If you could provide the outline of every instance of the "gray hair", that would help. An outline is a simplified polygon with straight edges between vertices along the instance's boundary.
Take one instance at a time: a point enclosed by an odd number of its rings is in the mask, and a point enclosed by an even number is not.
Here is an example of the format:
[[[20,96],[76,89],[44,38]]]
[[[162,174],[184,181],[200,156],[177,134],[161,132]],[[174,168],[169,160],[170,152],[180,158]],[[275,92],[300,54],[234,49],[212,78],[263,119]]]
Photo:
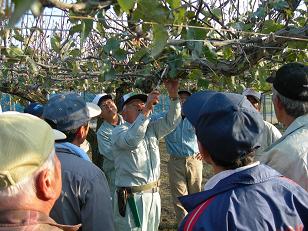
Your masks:
[[[295,118],[304,115],[308,113],[308,102],[306,101],[299,101],[290,99],[282,95],[273,87],[272,90],[273,94],[273,98],[277,96],[280,100],[287,114]]]
[[[53,149],[48,158],[42,165],[42,166],[29,176],[28,176],[21,181],[16,184],[2,190],[0,190],[0,200],[2,200],[8,197],[14,197],[25,196],[26,194],[26,198],[30,198],[35,196],[37,191],[36,186],[36,179],[40,172],[46,169],[50,170],[53,174],[55,170],[55,160],[54,162],[55,154],[55,150]]]

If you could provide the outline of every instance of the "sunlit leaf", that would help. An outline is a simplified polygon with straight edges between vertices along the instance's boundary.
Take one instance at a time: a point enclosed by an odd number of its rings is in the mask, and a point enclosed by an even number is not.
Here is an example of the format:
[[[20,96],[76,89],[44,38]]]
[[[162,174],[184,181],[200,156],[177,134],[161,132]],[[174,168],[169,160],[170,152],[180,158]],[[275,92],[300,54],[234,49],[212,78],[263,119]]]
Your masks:
[[[137,21],[141,19],[148,22],[148,21],[152,22],[163,23],[168,23],[168,17],[169,13],[167,9],[163,7],[159,0],[139,0],[138,3],[137,9],[134,11],[133,16],[134,20]]]
[[[42,4],[40,1],[34,1],[32,5],[31,6],[31,11],[34,16],[38,17],[41,13],[43,9]]]
[[[168,76],[169,77],[173,78],[177,77],[177,76],[179,72],[179,68],[181,68],[184,62],[183,62],[184,60],[182,56],[182,54],[171,53],[168,58],[168,60],[167,62],[169,67]]]
[[[100,34],[101,36],[105,36],[105,30],[102,24],[103,23],[97,22],[96,25],[96,29]]]
[[[192,50],[192,59],[195,60],[202,56],[203,48],[203,43],[200,41],[192,41],[194,42],[190,42],[190,46]]]
[[[187,11],[186,13],[186,17],[190,19],[193,19],[195,16],[195,12],[193,11]]]
[[[217,55],[216,54],[209,46],[205,44],[203,47],[202,51],[203,53],[203,58],[204,56],[207,60],[214,61],[217,59]]]
[[[113,54],[116,60],[121,61],[122,61],[126,59],[126,51],[120,48],[116,50],[113,52]]]
[[[308,49],[308,43],[305,41],[297,41],[291,40],[287,42],[289,48],[300,49],[305,50],[303,49]]]
[[[136,52],[131,59],[132,62],[139,62],[143,57],[149,53],[149,52],[147,48],[142,48]]]
[[[262,33],[266,33],[275,32],[285,27],[284,26],[284,25],[278,23],[273,20],[266,20],[263,25],[262,32]]]
[[[77,25],[73,25],[70,29],[69,31],[69,35],[72,35],[76,33],[81,33],[82,29],[82,24],[75,24]]]
[[[191,71],[188,76],[189,79],[194,80],[198,79],[203,77],[203,74],[201,70],[199,69],[195,69]]]
[[[231,60],[229,59],[233,58],[234,54],[231,48],[232,47],[225,47],[223,50],[223,55],[226,60]]]
[[[106,23],[106,19],[102,11],[100,11],[97,15],[98,22],[102,24],[102,25],[105,29],[109,29],[111,27]]]
[[[221,19],[222,18],[221,9],[219,8],[215,8],[211,10],[211,11],[216,18]]]
[[[167,2],[173,10],[174,9],[175,9],[180,7],[181,5],[181,0],[167,0]]]
[[[174,23],[177,24],[185,23],[186,21],[185,15],[186,11],[184,8],[182,8],[175,10],[173,13],[175,18],[174,19]],[[180,30],[180,26],[177,31],[178,31],[178,33],[182,32]]]
[[[29,10],[32,4],[38,0],[12,0],[14,4],[14,10],[12,16],[10,18],[9,22],[9,26],[12,26],[16,24],[24,13]]]
[[[117,0],[120,6],[123,10],[124,11],[127,13],[129,13],[129,12],[133,7],[135,3],[135,0]]]
[[[275,0],[273,3],[273,7],[274,9],[279,11],[285,8],[288,8],[289,6],[287,2],[288,1],[282,0]]]
[[[60,52],[61,48],[61,39],[58,35],[54,35],[50,40],[52,49],[58,53]]]
[[[294,19],[298,24],[300,26],[304,26],[306,22],[306,18],[304,17],[300,17],[302,16],[298,17]]]
[[[109,53],[118,49],[119,49],[120,43],[120,41],[113,37],[109,39],[108,39],[106,43],[106,44],[103,49],[104,49],[105,52],[109,54]]]
[[[115,77],[116,73],[114,69],[110,69],[110,70],[104,73],[104,77],[105,81],[113,80]]]
[[[18,47],[11,46],[11,48],[10,46],[7,50],[8,56],[13,58],[15,57],[19,57],[24,55],[23,51]]]
[[[91,19],[86,19],[81,22],[81,29],[80,40],[81,46],[82,48],[83,44],[90,33],[93,27],[93,20]]]
[[[152,57],[156,57],[164,48],[167,42],[168,36],[168,34],[164,26],[159,24],[155,24],[154,26],[153,24],[153,43],[151,47],[151,55]]]
[[[261,8],[260,6],[254,14],[255,17],[260,18],[264,18],[266,14],[265,8],[261,6]]]
[[[123,11],[121,9],[120,5],[116,4],[117,5],[114,5],[113,9],[117,16],[120,17],[122,15]]]
[[[192,40],[204,40],[206,37],[208,30],[204,28],[203,29],[201,24],[194,23],[190,25],[193,27],[190,27],[187,31],[187,36],[186,34],[187,39]],[[194,27],[195,26],[197,27]]]
[[[30,66],[30,68],[31,72],[35,75],[37,75],[39,71],[36,63],[33,59],[28,56],[27,57],[26,59]]]
[[[24,38],[20,32],[21,31],[15,30],[14,31],[14,38],[19,41],[22,42],[24,42]]]
[[[210,82],[207,80],[203,78],[199,78],[197,82],[198,87],[202,89],[207,89],[209,85]]]
[[[81,55],[81,53],[79,49],[74,49],[70,51],[69,54],[70,56],[77,57]]]

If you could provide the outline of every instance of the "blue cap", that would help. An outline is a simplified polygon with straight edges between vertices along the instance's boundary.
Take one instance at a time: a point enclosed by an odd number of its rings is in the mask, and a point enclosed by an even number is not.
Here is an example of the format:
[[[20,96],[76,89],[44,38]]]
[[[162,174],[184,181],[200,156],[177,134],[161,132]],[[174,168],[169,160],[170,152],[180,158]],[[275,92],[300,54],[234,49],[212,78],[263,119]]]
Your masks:
[[[262,135],[264,124],[263,120],[260,114],[245,97],[242,95],[231,93],[224,93],[212,91],[204,91],[191,95],[184,104],[183,110],[187,118],[193,125],[196,129],[196,133],[198,140],[209,153],[212,156],[217,160],[219,160],[230,163],[238,158],[248,154],[260,146],[260,140]]]
[[[82,98],[82,97],[74,93],[70,93],[68,94],[62,94],[56,95],[50,98],[44,108],[43,116],[44,118],[52,121],[56,124],[56,128],[61,131],[67,131],[72,130],[78,128],[87,122],[92,118],[96,116],[100,115],[101,111],[100,107],[93,103],[86,103]]]
[[[31,103],[27,106],[25,107],[24,112],[25,113],[31,114],[38,117],[41,117],[43,113],[44,107],[42,104],[35,102],[36,103]]]

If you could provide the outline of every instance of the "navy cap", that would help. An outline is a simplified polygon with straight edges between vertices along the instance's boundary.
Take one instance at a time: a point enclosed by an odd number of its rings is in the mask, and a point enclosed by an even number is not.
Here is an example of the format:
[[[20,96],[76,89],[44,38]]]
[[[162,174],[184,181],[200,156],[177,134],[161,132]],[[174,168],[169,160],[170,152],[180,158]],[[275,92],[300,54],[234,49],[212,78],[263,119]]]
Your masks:
[[[196,129],[196,133],[198,140],[204,147],[215,159],[230,163],[238,158],[250,153],[252,151],[260,146],[260,139],[262,135],[264,124],[263,120],[260,114],[252,105],[245,96],[232,93],[224,93],[212,91],[204,91],[191,95],[184,104],[183,110],[187,118],[193,125]]]
[[[299,101],[308,101],[308,66],[301,63],[297,63],[293,62],[294,63],[289,63],[284,65],[278,69],[276,73],[273,73],[270,77],[266,79],[267,82],[272,83],[274,88],[283,96],[287,97],[287,98]]]
[[[190,92],[186,90],[182,90],[178,91],[179,96],[181,94],[186,94],[190,96],[191,96],[191,92]]]
[[[67,131],[72,130],[78,128],[87,122],[92,118],[96,116],[100,115],[101,111],[100,107],[93,103],[86,103],[82,98],[82,97],[74,93],[70,93],[68,94],[62,94],[56,95],[50,98],[44,108],[43,116],[44,118],[52,121],[56,124],[56,128],[61,131]]]
[[[25,113],[31,114],[38,117],[41,117],[43,113],[44,107],[42,104],[35,102],[36,103],[31,103],[27,106],[25,107],[24,112]]]

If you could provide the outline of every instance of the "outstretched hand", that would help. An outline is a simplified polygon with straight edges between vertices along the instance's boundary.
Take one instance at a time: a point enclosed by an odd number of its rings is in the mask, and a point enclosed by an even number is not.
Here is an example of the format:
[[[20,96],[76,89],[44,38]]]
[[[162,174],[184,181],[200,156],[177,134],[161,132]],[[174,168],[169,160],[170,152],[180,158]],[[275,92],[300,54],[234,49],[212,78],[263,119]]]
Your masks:
[[[179,81],[178,79],[166,79],[168,80],[164,80],[164,84],[168,92],[169,96],[170,97],[174,98],[178,97]]]
[[[149,95],[148,93],[147,101],[144,108],[143,107],[143,111],[144,115],[148,116],[153,109],[154,105],[158,103],[159,101],[160,92],[157,90],[153,90]]]

